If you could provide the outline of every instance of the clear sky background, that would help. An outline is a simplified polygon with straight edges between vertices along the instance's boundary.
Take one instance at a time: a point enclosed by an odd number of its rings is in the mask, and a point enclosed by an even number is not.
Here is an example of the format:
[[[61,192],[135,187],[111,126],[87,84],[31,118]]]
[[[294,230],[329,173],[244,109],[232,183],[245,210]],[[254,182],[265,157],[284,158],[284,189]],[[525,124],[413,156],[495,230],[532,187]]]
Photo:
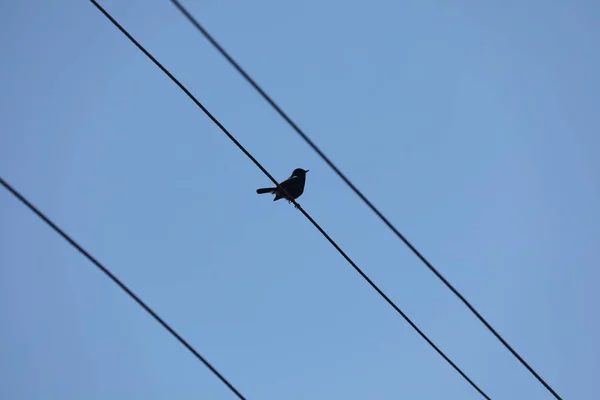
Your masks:
[[[600,354],[598,239],[600,232],[600,77],[600,2],[498,1],[489,2],[411,1],[186,1],[191,11],[358,186],[565,399],[596,399]],[[293,206],[254,193],[269,181],[164,74],[107,21],[88,1],[0,1],[0,173],[138,293],[250,399],[481,399],[361,278]],[[228,389],[109,280],[5,191],[0,189],[0,399],[234,399]],[[202,101],[278,180],[287,178],[295,167],[310,169],[301,204],[409,316],[494,399],[551,399],[550,395],[376,217],[166,0],[105,1],[101,3]]]

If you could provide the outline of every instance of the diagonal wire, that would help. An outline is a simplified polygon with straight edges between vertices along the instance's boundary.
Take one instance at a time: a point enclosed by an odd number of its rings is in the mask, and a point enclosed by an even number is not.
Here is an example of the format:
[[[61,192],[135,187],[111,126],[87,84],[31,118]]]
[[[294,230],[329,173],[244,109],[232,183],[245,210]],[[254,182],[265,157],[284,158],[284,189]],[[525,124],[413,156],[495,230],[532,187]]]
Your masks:
[[[259,93],[292,128],[298,134],[303,138],[306,142],[334,171],[352,190],[394,233],[445,285],[449,289],[456,295],[479,320],[527,369],[557,400],[563,400],[552,388],[490,324],[474,307],[414,246],[349,179],[298,126],[265,91],[249,75],[223,48],[210,34],[189,12],[178,0],[170,0],[217,50],[223,56],[229,61],[232,65]]]
[[[420,336],[443,358],[474,388],[486,399],[491,398],[481,389],[438,347],[425,334],[356,264],[325,231],[295,200],[291,200],[295,206],[317,229],[344,258],[395,311],[399,313]],[[235,138],[207,109],[189,90],[130,34],[103,8],[94,0],[90,0],[98,9],[108,19],[141,51],[179,87],[220,129],[276,186],[286,192],[273,177]]]
[[[215,375],[241,400],[247,399],[192,346],[166,322],[149,306],[142,300],[125,284],[120,280],[106,267],[95,258],[76,241],[72,238],[29,201],[20,193],[0,176],[0,184],[9,192],[34,213],[67,242],[90,261],[124,291],[174,337]]]

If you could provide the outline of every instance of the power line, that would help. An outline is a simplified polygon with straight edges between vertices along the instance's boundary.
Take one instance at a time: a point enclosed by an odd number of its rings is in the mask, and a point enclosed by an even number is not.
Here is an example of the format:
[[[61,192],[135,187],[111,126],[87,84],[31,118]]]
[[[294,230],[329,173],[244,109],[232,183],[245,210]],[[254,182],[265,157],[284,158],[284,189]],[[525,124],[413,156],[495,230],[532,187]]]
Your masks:
[[[322,228],[295,200],[291,201],[300,211],[344,258],[393,309],[401,315],[418,334],[468,382],[486,399],[491,398],[481,389],[447,356],[443,353],[394,302],[374,283]],[[280,189],[287,193],[272,176],[235,138],[207,109],[186,87],[134,38],[103,8],[94,0],[90,0],[98,9],[107,18],[142,52],[160,69],[195,103],[246,156]]]
[[[411,243],[346,176],[298,126],[281,108],[249,75],[223,48],[209,33],[187,10],[178,0],[170,0],[217,50],[223,56],[229,61],[232,65],[260,94],[275,110],[305,141],[361,199],[394,233],[445,285],[449,289],[450,289],[485,326],[529,371],[557,400],[563,400],[552,388],[523,358],[491,325],[471,304]]]
[[[23,204],[33,212],[73,247],[90,261],[124,291],[174,337],[215,375],[241,400],[247,399],[219,372],[192,346],[166,322],[149,306],[142,300],[125,284],[120,280],[106,267],[95,258],[76,241],[72,238],[29,201],[0,176],[0,184]]]

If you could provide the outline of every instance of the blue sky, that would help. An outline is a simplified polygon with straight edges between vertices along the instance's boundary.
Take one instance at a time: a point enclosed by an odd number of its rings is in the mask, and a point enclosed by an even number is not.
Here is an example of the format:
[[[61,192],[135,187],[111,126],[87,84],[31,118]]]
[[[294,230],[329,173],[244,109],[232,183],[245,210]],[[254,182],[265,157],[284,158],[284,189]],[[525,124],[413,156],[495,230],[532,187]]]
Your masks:
[[[265,0],[249,2],[184,1],[194,14],[358,186],[565,399],[592,398],[600,364],[597,273],[600,227],[599,92],[600,5],[593,1],[452,3],[439,1],[323,1],[283,2]],[[482,398],[395,313],[292,206],[254,193],[269,181],[169,79],[153,65],[87,1],[0,2],[0,174],[112,270],[182,334],[249,399],[477,399]],[[5,192],[0,191],[0,397],[8,399],[95,399],[234,398],[227,388],[102,274]],[[190,89],[277,179],[285,179],[297,166],[310,170],[301,204],[400,307],[493,399],[550,399],[550,395],[372,213],[166,0],[105,1],[101,3]]]

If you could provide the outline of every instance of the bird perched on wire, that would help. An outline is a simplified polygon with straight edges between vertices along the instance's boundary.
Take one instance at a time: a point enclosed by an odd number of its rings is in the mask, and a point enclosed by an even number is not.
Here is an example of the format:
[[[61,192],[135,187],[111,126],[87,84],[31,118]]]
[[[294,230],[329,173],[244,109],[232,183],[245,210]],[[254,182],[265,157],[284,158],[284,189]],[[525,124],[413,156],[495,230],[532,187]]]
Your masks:
[[[256,193],[261,194],[270,193],[275,194],[274,201],[284,198],[291,202],[292,199],[296,199],[303,194],[305,184],[306,174],[308,171],[297,167],[293,172],[291,176],[279,185],[284,188],[288,195],[277,187],[263,188],[257,189]]]

